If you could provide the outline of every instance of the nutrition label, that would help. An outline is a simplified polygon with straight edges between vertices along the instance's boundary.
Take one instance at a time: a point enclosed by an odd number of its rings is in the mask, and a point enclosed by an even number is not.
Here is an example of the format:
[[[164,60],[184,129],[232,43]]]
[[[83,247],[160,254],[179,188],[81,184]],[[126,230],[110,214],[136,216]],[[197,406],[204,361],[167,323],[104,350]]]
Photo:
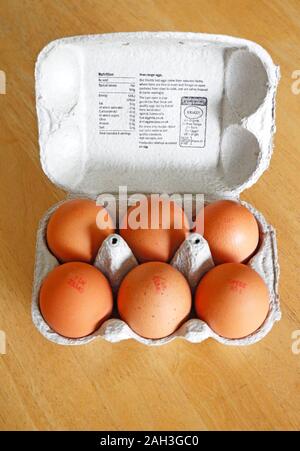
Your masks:
[[[98,73],[98,84],[99,90],[98,94],[99,98],[99,133],[130,133],[135,131],[135,120],[136,112],[135,108],[136,102],[136,84],[135,77],[126,77],[114,76],[114,74],[106,73]]]
[[[99,134],[104,135],[126,135],[135,136],[139,149],[149,149],[159,147],[204,148],[206,143],[207,101],[207,88],[202,79],[184,79],[164,77],[162,73],[139,73],[131,77],[113,73],[102,73],[98,72],[99,118]]]

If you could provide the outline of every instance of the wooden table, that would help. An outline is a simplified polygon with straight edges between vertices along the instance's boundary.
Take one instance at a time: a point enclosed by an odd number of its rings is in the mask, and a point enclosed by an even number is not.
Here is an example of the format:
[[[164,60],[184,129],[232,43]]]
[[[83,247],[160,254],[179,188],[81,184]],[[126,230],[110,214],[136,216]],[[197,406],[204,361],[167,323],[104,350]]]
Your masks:
[[[221,0],[217,1],[187,0],[98,0],[60,0],[46,1],[0,0],[0,68],[7,76],[6,95],[0,95],[0,178],[1,182],[0,205],[0,288],[0,329],[7,333],[7,354],[0,356],[0,429],[52,430],[65,429],[185,430],[214,429],[300,429],[300,354],[292,353],[292,332],[300,329],[299,267],[299,188],[300,96],[292,93],[292,72],[300,69],[300,0]],[[283,318],[262,342],[247,348],[226,347],[210,340],[196,346],[179,340],[163,347],[151,348],[129,341],[114,345],[101,341],[77,348],[57,346],[45,340],[31,323],[30,307],[37,224],[46,209],[64,197],[65,193],[56,188],[43,173],[39,162],[34,89],[34,63],[39,50],[47,43],[56,38],[70,35],[139,30],[169,30],[218,33],[240,36],[256,41],[266,48],[281,67],[282,78],[278,94],[275,150],[270,169],[242,198],[256,206],[277,229],[281,270],[280,288]]]

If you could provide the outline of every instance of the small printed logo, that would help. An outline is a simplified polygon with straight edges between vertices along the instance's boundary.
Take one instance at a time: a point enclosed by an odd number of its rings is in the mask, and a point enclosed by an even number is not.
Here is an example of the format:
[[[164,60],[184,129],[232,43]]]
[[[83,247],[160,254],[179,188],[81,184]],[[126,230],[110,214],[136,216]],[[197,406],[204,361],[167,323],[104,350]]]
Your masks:
[[[203,114],[203,110],[200,108],[196,106],[189,106],[185,108],[184,113],[185,117],[189,119],[195,119],[200,118]]]
[[[291,349],[293,354],[295,355],[299,355],[300,353],[300,330],[294,330],[291,335],[292,342]]]
[[[83,293],[86,282],[81,276],[76,276],[70,277],[67,282],[72,288],[76,289],[79,293]]]
[[[300,93],[300,70],[296,70],[292,72],[291,78],[295,80],[292,84],[291,86],[291,90],[294,95],[299,95]]]
[[[6,93],[6,75],[4,71],[0,70],[0,93],[1,95],[5,95]]]
[[[6,354],[6,335],[4,331],[0,330],[0,355],[2,355]]]
[[[247,287],[247,283],[241,281],[236,279],[231,279],[229,282],[231,292],[232,291],[234,291],[239,293],[240,294],[241,294],[243,290]]]

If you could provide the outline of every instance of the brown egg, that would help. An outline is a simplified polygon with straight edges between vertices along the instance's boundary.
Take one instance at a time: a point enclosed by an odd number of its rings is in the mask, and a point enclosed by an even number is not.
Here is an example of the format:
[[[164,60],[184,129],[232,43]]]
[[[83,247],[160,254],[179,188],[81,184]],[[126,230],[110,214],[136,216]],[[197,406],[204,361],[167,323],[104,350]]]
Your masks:
[[[205,321],[217,334],[226,338],[243,338],[257,330],[265,320],[269,310],[269,294],[268,289],[262,278],[252,269],[244,264],[234,263],[226,263],[218,266],[208,272],[200,282],[196,291],[195,300],[196,312],[199,318]]]
[[[106,237],[114,232],[114,227],[113,222],[108,212],[102,206],[97,206],[95,201],[88,199],[75,199],[62,204],[52,215],[49,220],[47,228],[47,243],[50,250],[57,258],[61,262],[75,261],[92,262],[95,258],[99,248]]]
[[[207,205],[204,209],[204,231],[203,236],[208,242],[215,264],[230,262],[244,262],[253,254],[257,247],[259,240],[259,229],[257,221],[251,212],[245,207],[233,201],[227,200],[222,200]],[[201,233],[200,227],[201,215],[203,220],[203,209],[198,216],[196,223],[196,230]]]
[[[148,199],[145,211],[147,218],[140,228],[134,229],[131,225],[130,221],[139,215],[140,205],[136,205],[129,208],[125,217],[121,222],[120,229],[120,233],[132,250],[139,262],[155,261],[168,262],[188,235],[189,231],[189,226],[187,218],[180,206],[173,201],[167,200],[152,200]],[[157,225],[151,221],[151,216],[158,219]]]
[[[81,262],[70,262],[58,266],[47,275],[42,284],[39,297],[40,309],[43,317],[50,327],[60,335],[71,338],[78,338],[86,336],[94,332],[101,324],[106,319],[111,315],[113,304],[112,290],[106,278],[101,272],[91,265]]]
[[[118,295],[118,308],[121,318],[138,334],[143,337],[148,338],[157,339],[165,337],[173,333],[189,315],[191,308],[191,292],[188,283],[182,274],[177,270],[168,264],[160,262],[149,262],[138,266],[128,273],[121,284]]]

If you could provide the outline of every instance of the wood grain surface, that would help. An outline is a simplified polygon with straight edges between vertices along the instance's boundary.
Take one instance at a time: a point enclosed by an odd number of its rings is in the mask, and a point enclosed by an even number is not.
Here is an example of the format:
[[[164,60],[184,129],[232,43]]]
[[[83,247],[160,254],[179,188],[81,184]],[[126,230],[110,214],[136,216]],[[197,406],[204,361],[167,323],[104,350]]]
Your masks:
[[[292,352],[292,333],[300,328],[299,267],[299,194],[300,96],[292,93],[293,72],[300,69],[300,0],[294,0],[177,0],[47,0],[0,0],[0,69],[6,73],[6,95],[0,95],[0,213],[0,329],[7,334],[7,353],[0,356],[0,429],[53,430],[91,429],[96,430],[146,430],[285,429],[294,430],[300,428],[300,354]],[[243,193],[242,198],[253,204],[277,230],[281,270],[280,289],[283,318],[262,342],[246,348],[227,347],[210,340],[196,346],[179,340],[163,347],[151,348],[129,341],[112,345],[101,340],[80,348],[57,346],[45,340],[31,323],[30,309],[37,223],[47,208],[65,197],[65,193],[56,188],[42,172],[39,159],[34,88],[34,65],[37,54],[45,44],[56,38],[71,35],[142,30],[192,31],[234,35],[257,41],[270,52],[275,62],[281,66],[282,77],[278,93],[275,149],[270,168],[252,188]]]

